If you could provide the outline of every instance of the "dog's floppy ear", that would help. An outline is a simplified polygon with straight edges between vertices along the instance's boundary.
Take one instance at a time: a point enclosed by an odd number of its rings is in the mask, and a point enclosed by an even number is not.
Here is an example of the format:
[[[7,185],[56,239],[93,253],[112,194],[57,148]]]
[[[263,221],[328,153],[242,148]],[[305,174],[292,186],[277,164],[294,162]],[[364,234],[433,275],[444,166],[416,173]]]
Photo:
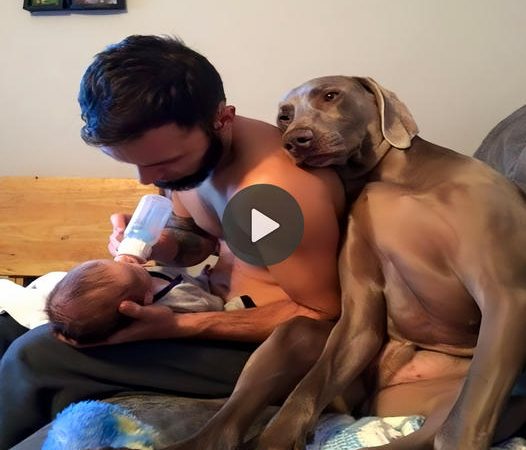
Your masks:
[[[410,147],[412,138],[418,133],[418,127],[407,107],[400,101],[394,93],[384,88],[371,78],[367,78],[357,77],[356,79],[365,87],[374,94],[380,112],[382,133],[385,139],[395,148],[404,149]]]

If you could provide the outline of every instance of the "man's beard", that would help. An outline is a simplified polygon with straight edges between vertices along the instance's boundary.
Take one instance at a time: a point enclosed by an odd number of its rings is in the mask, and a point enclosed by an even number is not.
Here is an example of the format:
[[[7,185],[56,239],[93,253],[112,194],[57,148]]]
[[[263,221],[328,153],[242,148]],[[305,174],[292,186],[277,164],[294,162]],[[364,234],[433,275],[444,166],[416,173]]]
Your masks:
[[[219,163],[220,160],[223,154],[223,146],[221,140],[216,135],[210,135],[210,143],[201,161],[199,169],[194,173],[176,180],[160,180],[154,181],[154,185],[162,189],[168,189],[178,191],[180,191],[192,189],[200,185],[209,176]]]

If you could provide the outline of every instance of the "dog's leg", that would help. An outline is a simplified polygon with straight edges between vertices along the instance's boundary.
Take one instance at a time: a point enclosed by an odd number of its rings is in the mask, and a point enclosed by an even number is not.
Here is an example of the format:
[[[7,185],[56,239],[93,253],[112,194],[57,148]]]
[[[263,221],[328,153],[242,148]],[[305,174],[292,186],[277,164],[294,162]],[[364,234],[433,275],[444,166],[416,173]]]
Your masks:
[[[329,403],[333,399],[345,389],[355,377],[361,373],[369,360],[366,355],[354,350],[345,340],[349,340],[349,328],[347,322],[340,319],[333,332],[330,336],[323,354],[313,368],[294,390],[278,413],[272,420],[260,437],[257,448],[259,450],[301,450],[306,446],[307,435],[313,428],[321,412]],[[365,337],[361,344],[375,354],[375,347],[365,340],[374,338]],[[353,361],[353,356],[357,358],[355,364],[349,364],[349,360]]]
[[[285,397],[312,366],[321,353],[333,323],[317,321],[303,317],[298,317],[278,327],[250,358],[242,372],[232,395],[222,408],[215,414],[199,433],[189,439],[170,447],[165,450],[230,450],[238,448],[248,428],[267,405],[280,401]]]
[[[330,335],[324,350],[319,360],[291,394],[277,415],[260,437],[258,450],[287,450],[304,448],[307,434],[311,431],[320,414],[327,404],[346,389],[363,371],[376,355],[384,341],[386,321],[385,305],[381,285],[380,266],[372,250],[356,229],[353,220],[350,220],[348,235],[340,257],[340,276],[343,296],[342,315]]]
[[[506,285],[517,281],[511,274],[506,277],[501,273],[496,275],[486,268],[481,274],[477,274],[478,278],[484,280],[484,289],[477,286],[469,287],[480,296],[476,299],[482,311],[482,320],[477,345],[465,385],[458,399],[443,426],[437,433],[435,444],[436,450],[477,450],[489,447],[495,434],[498,421],[505,408],[514,384],[520,375],[526,361],[526,329],[523,322],[526,315],[526,291],[518,287]],[[506,264],[497,264],[492,261],[492,267],[506,268]],[[487,252],[492,256],[500,253]]]

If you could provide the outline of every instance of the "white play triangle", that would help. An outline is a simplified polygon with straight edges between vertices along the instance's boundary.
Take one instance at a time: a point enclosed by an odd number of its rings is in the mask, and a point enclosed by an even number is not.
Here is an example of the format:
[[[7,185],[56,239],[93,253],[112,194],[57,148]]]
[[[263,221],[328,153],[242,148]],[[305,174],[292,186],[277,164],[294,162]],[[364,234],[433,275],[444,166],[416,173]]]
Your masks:
[[[280,227],[279,223],[273,220],[256,209],[252,207],[251,212],[251,239],[252,243],[254,243],[271,233]]]

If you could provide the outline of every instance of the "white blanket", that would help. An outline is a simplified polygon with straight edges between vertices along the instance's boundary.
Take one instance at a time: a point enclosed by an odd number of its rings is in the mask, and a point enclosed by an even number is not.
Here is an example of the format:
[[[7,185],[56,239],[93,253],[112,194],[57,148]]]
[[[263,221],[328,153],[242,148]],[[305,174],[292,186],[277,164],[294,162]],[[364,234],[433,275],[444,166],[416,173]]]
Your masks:
[[[51,272],[40,277],[34,281],[25,288],[13,282],[6,279],[0,279],[0,313],[7,312],[14,319],[23,326],[31,329],[48,322],[48,319],[44,311],[46,299],[48,295],[56,284],[65,276],[66,272]]]

